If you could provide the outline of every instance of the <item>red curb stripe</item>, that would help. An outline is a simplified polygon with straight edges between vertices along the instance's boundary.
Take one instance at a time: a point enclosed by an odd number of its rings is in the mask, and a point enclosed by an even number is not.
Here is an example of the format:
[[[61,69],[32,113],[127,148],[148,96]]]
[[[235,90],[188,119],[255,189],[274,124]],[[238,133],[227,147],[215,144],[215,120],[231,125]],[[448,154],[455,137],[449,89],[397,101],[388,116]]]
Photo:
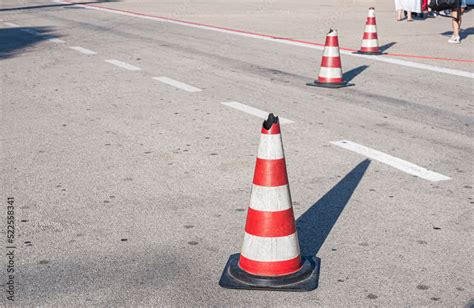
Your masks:
[[[293,259],[282,261],[266,262],[250,260],[241,255],[240,256],[239,266],[246,272],[256,275],[269,276],[276,276],[287,275],[298,271],[301,267],[301,260],[300,256]]]
[[[270,160],[265,159],[257,158],[256,163],[253,184],[261,186],[271,187],[278,186],[287,185],[288,183],[286,168],[285,158]]]
[[[321,67],[336,68],[341,68],[341,62],[340,57],[329,57],[323,56],[322,59],[321,63]]]
[[[263,126],[261,132],[263,134],[270,134],[268,135],[277,134],[281,134],[280,127],[279,123],[274,123],[270,129],[271,130],[266,130]]]
[[[387,53],[382,56],[400,57],[409,58],[423,59],[441,61],[457,62],[466,63],[474,63],[474,60],[459,59],[447,58],[439,57],[425,56],[415,55],[399,54],[391,53]]]
[[[94,7],[106,10],[127,13],[133,15],[155,18],[179,22],[185,24],[195,25],[200,26],[204,26],[210,28],[224,30],[231,32],[238,33],[248,34],[261,37],[271,38],[276,40],[280,40],[304,44],[307,45],[319,46],[323,47],[324,44],[313,42],[295,39],[281,37],[234,29],[223,27],[215,26],[207,24],[187,21],[181,20],[165,17],[148,14],[141,13],[125,10],[105,7],[97,5],[89,4],[83,4],[75,3],[68,1],[62,1],[64,2],[76,4],[82,6],[87,6]],[[474,60],[462,59],[450,58],[427,56],[419,55],[397,54],[387,53],[381,56],[401,57],[408,58],[425,59],[439,61],[457,62],[466,63],[474,63]],[[342,50],[354,52],[358,49],[344,48],[339,48]]]
[[[292,207],[286,210],[273,212],[265,211],[260,211],[249,208],[248,211],[245,230],[248,234],[261,237],[279,237],[291,235],[296,232],[294,221],[294,216]]]

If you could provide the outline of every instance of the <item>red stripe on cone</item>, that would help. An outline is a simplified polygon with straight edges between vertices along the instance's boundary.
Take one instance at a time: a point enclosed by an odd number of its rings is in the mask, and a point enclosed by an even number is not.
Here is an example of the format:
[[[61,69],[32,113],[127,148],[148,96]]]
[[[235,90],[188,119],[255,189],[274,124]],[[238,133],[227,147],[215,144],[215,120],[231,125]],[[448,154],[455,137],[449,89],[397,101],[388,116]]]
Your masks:
[[[361,47],[360,51],[365,52],[380,52],[380,51],[379,47]]]
[[[257,158],[254,176],[253,183],[260,186],[280,186],[288,184],[288,180],[287,176],[285,158],[273,160],[269,160]]]
[[[339,44],[338,41],[338,37],[336,36],[329,36],[329,34],[326,38],[325,46],[335,47],[337,46],[338,48]]]
[[[377,33],[375,32],[370,33],[368,32],[364,32],[363,38],[364,40],[371,39],[378,39]]]
[[[342,78],[332,78],[318,77],[318,81],[322,83],[339,83],[344,82],[344,79]]]
[[[265,211],[260,211],[249,208],[248,211],[245,231],[251,235],[263,237],[273,237],[288,236],[296,232],[294,221],[294,216],[292,207],[286,210],[273,212]]]
[[[376,21],[375,17],[367,17],[366,25],[376,25]]]
[[[293,273],[297,271],[301,268],[301,260],[300,256],[293,259],[283,261],[267,262],[257,261],[248,259],[241,255],[240,254],[240,259],[239,264],[242,269],[249,273],[257,275],[266,276],[274,276],[287,275]]]
[[[280,129],[280,125],[278,123],[274,123],[269,130],[266,130],[263,126],[261,132],[263,134],[279,134],[281,133]]]
[[[337,68],[341,68],[341,62],[340,57],[329,57],[323,56],[322,59],[321,63],[321,67]]]

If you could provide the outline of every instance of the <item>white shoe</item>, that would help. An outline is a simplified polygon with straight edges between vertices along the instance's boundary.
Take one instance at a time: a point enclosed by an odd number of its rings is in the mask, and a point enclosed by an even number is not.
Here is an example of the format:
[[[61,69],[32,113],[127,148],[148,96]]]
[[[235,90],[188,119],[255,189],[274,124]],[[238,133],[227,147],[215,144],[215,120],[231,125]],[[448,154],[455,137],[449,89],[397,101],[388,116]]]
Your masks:
[[[453,35],[448,41],[448,43],[455,44],[460,44],[460,36],[454,37]]]

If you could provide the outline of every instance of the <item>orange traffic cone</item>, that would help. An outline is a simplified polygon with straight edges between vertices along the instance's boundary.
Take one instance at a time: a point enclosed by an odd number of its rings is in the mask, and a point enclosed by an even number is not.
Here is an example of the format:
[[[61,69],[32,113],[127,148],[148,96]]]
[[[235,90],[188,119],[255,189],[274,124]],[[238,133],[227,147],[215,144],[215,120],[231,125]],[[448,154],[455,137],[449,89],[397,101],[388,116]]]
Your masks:
[[[321,63],[320,71],[317,81],[316,79],[313,83],[309,83],[306,85],[313,86],[332,88],[339,88],[353,85],[348,83],[343,78],[339,48],[338,37],[337,31],[331,29],[327,35]]]
[[[254,176],[250,204],[248,210],[243,243],[241,253],[230,256],[219,283],[223,288],[293,291],[309,291],[317,288],[319,272],[319,260],[313,257],[305,258],[300,256],[300,251],[290,194],[278,117],[270,114],[267,120],[263,123]]]
[[[360,49],[357,53],[362,54],[374,55],[378,55],[382,54],[379,46],[377,32],[375,13],[375,8],[371,7],[368,12],[368,16],[366,22],[365,30],[363,36],[362,45]]]

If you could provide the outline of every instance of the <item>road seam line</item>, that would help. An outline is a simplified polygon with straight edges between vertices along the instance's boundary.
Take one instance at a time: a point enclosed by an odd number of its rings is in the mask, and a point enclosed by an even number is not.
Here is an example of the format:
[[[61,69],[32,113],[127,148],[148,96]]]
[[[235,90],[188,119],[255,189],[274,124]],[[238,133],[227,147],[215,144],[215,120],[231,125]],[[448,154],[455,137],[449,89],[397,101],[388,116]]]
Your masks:
[[[367,157],[390,166],[407,173],[424,179],[433,182],[443,181],[446,180],[450,180],[451,178],[433,171],[424,168],[412,163],[390,155],[370,148],[356,143],[348,140],[340,140],[338,141],[331,141],[330,143],[345,149],[349,150]]]
[[[108,59],[110,60],[105,60],[105,62],[112,64],[121,68],[126,69],[132,71],[138,71],[142,69],[138,67],[121,61],[112,59]]]
[[[164,76],[160,76],[162,77],[153,77],[153,79],[154,79],[161,82],[175,87],[182,90],[189,92],[198,92],[203,91],[200,89],[187,84],[180,82]]]
[[[9,22],[4,22],[4,24],[10,27],[21,27],[19,25]]]
[[[91,50],[78,46],[70,46],[69,48],[82,53],[88,55],[94,55],[98,53],[96,52]]]
[[[266,120],[268,118],[269,112],[264,111],[235,101],[230,101],[232,102],[222,102],[220,103],[224,105],[246,113]],[[293,121],[282,117],[278,117],[281,124],[290,124],[295,122]]]

